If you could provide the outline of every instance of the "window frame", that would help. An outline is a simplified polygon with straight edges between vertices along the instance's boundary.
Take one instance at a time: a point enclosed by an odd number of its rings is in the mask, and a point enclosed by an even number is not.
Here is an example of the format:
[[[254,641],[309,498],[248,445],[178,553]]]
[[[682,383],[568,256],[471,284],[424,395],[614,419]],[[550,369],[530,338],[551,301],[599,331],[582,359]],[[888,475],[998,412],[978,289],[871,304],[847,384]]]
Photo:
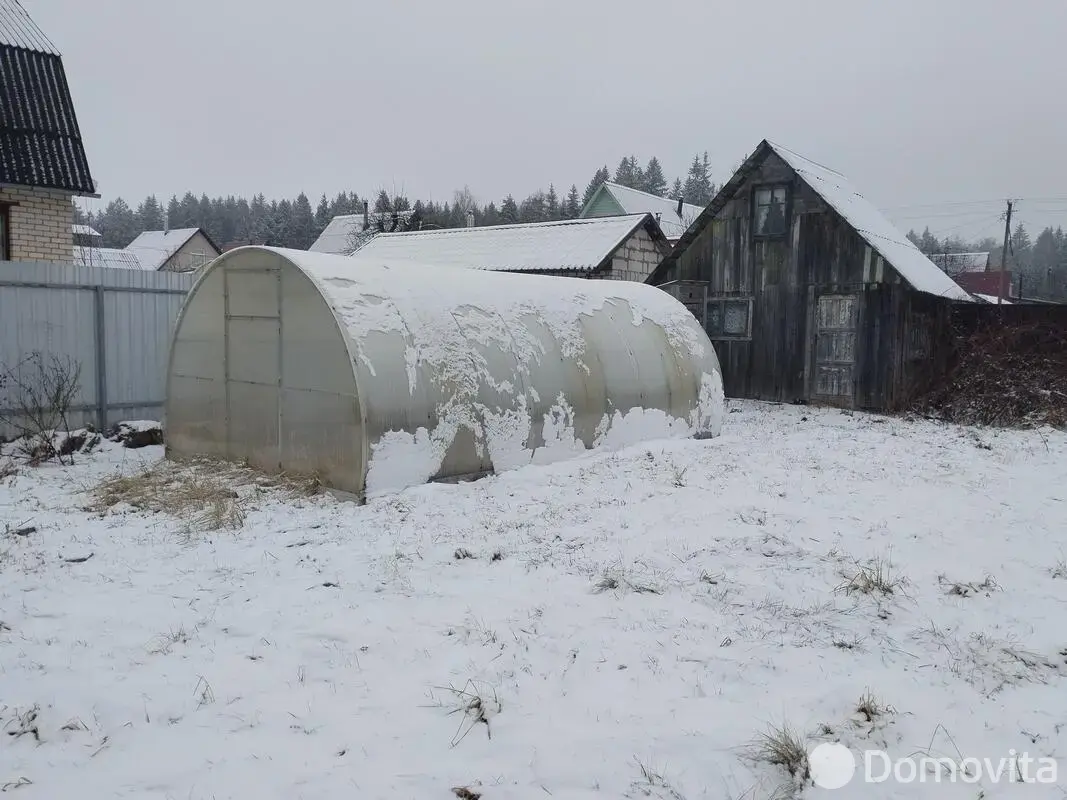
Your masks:
[[[752,186],[750,214],[751,228],[751,235],[754,240],[771,240],[786,238],[789,232],[791,220],[793,193],[793,185],[789,182],[778,181],[757,183]],[[783,214],[784,218],[782,231],[773,233],[761,233],[757,231],[758,221],[758,195],[761,190],[769,190],[773,193],[777,189],[782,189],[785,194],[783,206]]]
[[[710,340],[729,341],[748,341],[752,340],[754,298],[750,295],[739,296],[735,295],[719,295],[721,296],[708,297],[705,304],[705,330]],[[746,324],[744,333],[729,333],[722,329],[726,316],[726,308],[728,304],[745,304]],[[711,309],[713,305],[718,306],[719,331],[714,331],[709,328],[712,321]]]
[[[0,202],[0,261],[13,261],[11,251],[11,209],[16,205],[12,203]]]

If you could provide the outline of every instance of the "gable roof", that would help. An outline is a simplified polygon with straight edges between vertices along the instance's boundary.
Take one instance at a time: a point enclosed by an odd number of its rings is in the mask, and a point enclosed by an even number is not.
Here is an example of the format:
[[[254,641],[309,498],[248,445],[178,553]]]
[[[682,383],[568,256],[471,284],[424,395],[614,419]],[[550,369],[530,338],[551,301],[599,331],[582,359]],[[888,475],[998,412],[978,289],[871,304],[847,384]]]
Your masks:
[[[605,182],[598,187],[580,214],[580,218],[587,218],[587,212],[597,201],[600,195],[606,193],[612,198],[624,214],[635,214],[650,213],[656,216],[665,236],[672,241],[678,239],[700,215],[703,210],[701,206],[683,203],[681,217],[678,213],[678,202],[674,200],[631,188],[612,182]]]
[[[158,270],[197,233],[201,233],[216,252],[220,252],[218,247],[201,228],[187,228],[164,231],[146,231],[137,236],[125,249],[136,257],[143,269],[150,270]]]
[[[135,253],[124,249],[74,246],[73,251],[75,265],[139,270],[143,268]]]
[[[70,92],[59,52],[32,20],[17,0],[0,0],[0,107],[0,184],[58,189],[81,195],[94,195],[95,185],[90,173]]]
[[[664,238],[653,216],[643,214],[535,223],[378,234],[353,254],[352,258],[384,265],[401,264],[419,264],[433,266],[451,266],[495,271],[588,273],[606,266],[614,251],[639,228],[644,226],[654,238]]]
[[[308,251],[344,255],[351,254],[354,245],[358,245],[359,234],[363,234],[364,214],[355,214],[335,216],[311,246]],[[392,213],[371,212],[367,215],[370,226],[369,234],[377,233],[377,221],[384,218],[387,228],[391,221]],[[405,220],[412,216],[412,211],[397,212],[400,219]]]
[[[840,216],[913,288],[924,293],[967,302],[972,300],[971,296],[940,269],[896,228],[877,208],[853,188],[845,176],[777,144],[763,140],[716,196],[698,219],[681,238],[670,255],[650,277],[648,282],[653,283],[660,279],[677,257],[710,222],[748,177],[770,153],[774,153],[796,172],[798,176]]]

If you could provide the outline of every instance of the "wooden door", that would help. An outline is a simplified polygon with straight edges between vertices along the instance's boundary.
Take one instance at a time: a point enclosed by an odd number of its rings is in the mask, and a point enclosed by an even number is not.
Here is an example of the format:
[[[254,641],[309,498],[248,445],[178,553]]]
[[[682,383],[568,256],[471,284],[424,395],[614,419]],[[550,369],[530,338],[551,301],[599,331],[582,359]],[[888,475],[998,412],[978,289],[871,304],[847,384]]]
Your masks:
[[[814,366],[812,393],[812,401],[852,408],[855,401],[858,304],[858,297],[853,294],[828,294],[818,296],[816,300],[814,334]]]

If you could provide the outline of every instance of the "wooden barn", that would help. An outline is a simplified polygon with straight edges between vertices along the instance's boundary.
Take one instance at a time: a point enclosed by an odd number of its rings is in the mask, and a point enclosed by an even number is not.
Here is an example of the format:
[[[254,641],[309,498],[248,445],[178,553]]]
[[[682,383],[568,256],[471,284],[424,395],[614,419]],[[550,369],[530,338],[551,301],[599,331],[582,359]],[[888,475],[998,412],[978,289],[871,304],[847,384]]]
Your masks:
[[[719,356],[727,396],[785,402],[804,402],[874,410],[897,410],[938,369],[935,349],[947,328],[953,303],[973,301],[970,295],[930,261],[840,174],[765,139],[747,159],[647,281],[674,293],[692,308],[696,286],[706,311],[702,320]]]

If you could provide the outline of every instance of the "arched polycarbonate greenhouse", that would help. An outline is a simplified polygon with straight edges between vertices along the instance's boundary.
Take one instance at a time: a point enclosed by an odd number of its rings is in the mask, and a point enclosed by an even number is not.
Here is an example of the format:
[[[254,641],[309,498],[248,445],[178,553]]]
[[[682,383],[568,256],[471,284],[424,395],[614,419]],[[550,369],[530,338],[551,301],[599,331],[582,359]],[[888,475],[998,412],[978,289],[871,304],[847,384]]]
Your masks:
[[[266,471],[317,475],[325,485],[365,498],[434,480],[470,477],[568,457],[597,448],[615,449],[649,439],[717,436],[722,420],[723,394],[719,365],[711,343],[689,310],[658,288],[621,281],[588,281],[429,266],[380,266],[353,258],[262,247],[244,247],[227,252],[209,265],[190,292],[177,321],[168,368],[166,418],[169,455],[205,455],[246,462]]]

